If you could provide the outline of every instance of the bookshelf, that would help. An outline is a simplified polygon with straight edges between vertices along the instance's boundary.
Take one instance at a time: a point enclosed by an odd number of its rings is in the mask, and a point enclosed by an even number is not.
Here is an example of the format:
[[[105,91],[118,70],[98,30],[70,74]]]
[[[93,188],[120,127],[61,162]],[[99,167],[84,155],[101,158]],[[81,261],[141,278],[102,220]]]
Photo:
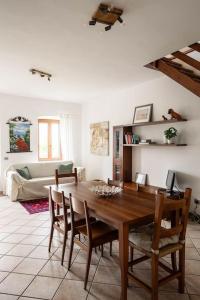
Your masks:
[[[144,147],[148,148],[159,147],[167,147],[165,148],[182,147],[187,146],[187,144],[165,144],[161,143],[143,144],[129,144],[125,143],[125,135],[130,132],[133,132],[136,127],[147,126],[153,126],[166,125],[176,123],[186,122],[187,120],[185,119],[180,121],[176,120],[165,120],[167,121],[162,120],[150,122],[134,124],[120,125],[113,127],[113,180],[120,180],[126,182],[132,182],[132,163],[133,155],[132,151],[133,147],[139,147],[137,148]]]

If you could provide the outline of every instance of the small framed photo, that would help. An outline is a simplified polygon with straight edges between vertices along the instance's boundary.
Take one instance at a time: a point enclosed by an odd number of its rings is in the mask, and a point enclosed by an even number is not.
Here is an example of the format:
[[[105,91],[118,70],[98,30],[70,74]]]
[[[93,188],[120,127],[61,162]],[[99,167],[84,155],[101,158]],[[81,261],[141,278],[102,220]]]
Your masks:
[[[146,185],[146,182],[147,174],[143,174],[138,172],[136,174],[135,181],[136,183],[142,185]]]
[[[152,117],[152,114],[153,104],[149,104],[147,105],[146,105],[135,107],[134,117],[133,119],[133,123],[137,123],[150,122]]]

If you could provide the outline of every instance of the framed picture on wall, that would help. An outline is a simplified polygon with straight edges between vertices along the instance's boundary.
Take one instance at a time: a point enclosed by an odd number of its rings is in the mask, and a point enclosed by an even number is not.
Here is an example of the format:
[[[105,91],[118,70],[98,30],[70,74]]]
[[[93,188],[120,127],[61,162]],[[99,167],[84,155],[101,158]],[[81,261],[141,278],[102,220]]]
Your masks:
[[[138,184],[142,185],[146,185],[146,182],[147,174],[145,174],[137,172],[135,178],[135,182]]]
[[[153,104],[149,104],[147,105],[139,106],[135,107],[133,122],[133,123],[137,123],[150,122],[152,117]]]

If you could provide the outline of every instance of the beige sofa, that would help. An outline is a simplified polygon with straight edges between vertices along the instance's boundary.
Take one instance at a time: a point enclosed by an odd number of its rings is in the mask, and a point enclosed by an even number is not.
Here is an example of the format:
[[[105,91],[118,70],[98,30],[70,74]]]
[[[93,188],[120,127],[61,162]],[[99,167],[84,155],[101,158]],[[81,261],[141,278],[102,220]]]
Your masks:
[[[36,199],[48,196],[48,190],[43,187],[46,185],[55,184],[55,169],[58,169],[59,165],[63,164],[72,163],[69,161],[60,161],[58,162],[42,162],[30,163],[16,164],[12,165],[7,169],[6,174],[6,190],[5,192],[9,197],[12,201],[21,200],[27,200]],[[28,180],[24,179],[16,170],[17,169],[25,167],[26,165],[29,169],[32,179]],[[77,167],[78,177],[79,181],[85,180],[85,169],[81,167]],[[71,182],[75,179],[72,178],[62,178],[61,183]]]

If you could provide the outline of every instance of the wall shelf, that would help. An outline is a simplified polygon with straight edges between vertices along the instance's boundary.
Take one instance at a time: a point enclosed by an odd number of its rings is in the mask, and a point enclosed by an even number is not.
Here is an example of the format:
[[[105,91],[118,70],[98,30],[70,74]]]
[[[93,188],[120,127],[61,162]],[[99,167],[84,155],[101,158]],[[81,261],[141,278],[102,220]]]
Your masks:
[[[154,143],[150,144],[123,144],[123,146],[128,147],[140,147],[149,146],[147,147],[151,146],[149,147],[157,146],[172,147],[178,147],[187,146],[187,144],[166,144],[162,143],[164,144],[159,143],[161,144],[157,143]]]
[[[188,119],[179,120],[181,121],[174,119],[170,120],[172,119],[168,120],[163,120],[148,122],[139,123],[135,124],[134,123],[130,124],[115,126],[116,127],[134,127],[145,126],[158,125],[176,123],[186,122],[187,120]]]

